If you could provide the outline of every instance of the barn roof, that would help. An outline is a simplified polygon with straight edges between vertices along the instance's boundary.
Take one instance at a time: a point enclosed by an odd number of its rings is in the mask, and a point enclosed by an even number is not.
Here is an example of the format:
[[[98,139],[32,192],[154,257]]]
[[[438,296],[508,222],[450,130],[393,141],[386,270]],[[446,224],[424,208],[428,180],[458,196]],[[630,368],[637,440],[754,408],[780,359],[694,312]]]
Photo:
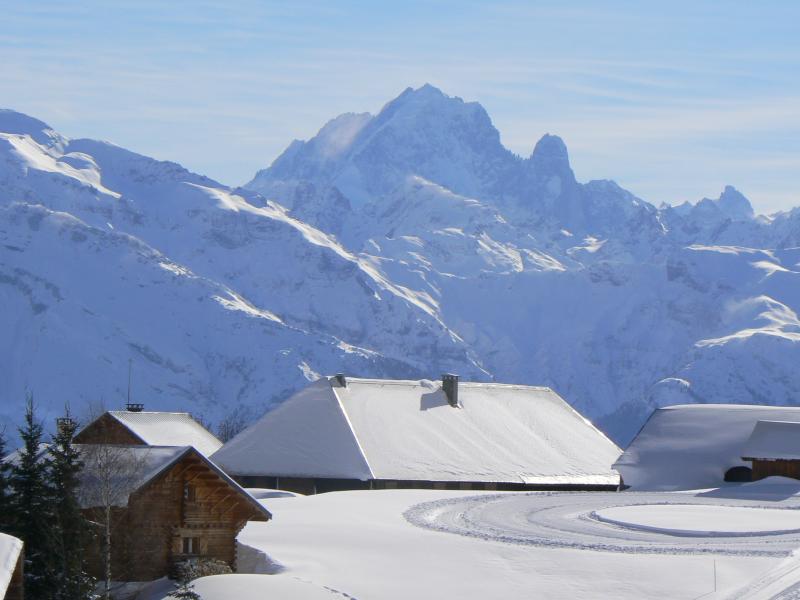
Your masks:
[[[192,417],[189,413],[181,412],[144,412],[122,411],[108,411],[109,415],[118,421],[147,445],[156,446],[193,446],[204,455],[209,456],[219,449],[223,444],[219,440]]]
[[[724,485],[724,473],[733,466],[750,466],[742,460],[742,451],[757,422],[762,420],[800,422],[800,407],[781,407],[754,405],[709,404],[679,405],[656,409],[638,434],[613,466],[622,474],[623,482],[635,489],[660,490],[699,489]]]
[[[764,459],[783,459],[800,460],[800,422],[776,421],[761,420],[756,423],[750,436],[741,452],[743,460]]]
[[[481,383],[459,383],[459,408],[450,406],[439,382],[362,379],[348,378],[343,387],[336,378],[323,378],[300,391],[225,445],[212,457],[225,469],[234,474],[359,479],[502,482],[550,484],[616,484],[620,479],[610,466],[621,450],[549,388]]]
[[[81,472],[81,481],[79,499],[82,509],[108,505],[122,507],[127,506],[131,494],[142,488],[175,465],[188,455],[193,455],[204,463],[245,500],[269,519],[271,515],[264,507],[215,464],[192,446],[144,446],[87,444],[75,446],[80,451],[84,466]]]
[[[22,541],[16,538],[0,532],[0,598],[4,598],[11,581],[16,565],[23,547]]]

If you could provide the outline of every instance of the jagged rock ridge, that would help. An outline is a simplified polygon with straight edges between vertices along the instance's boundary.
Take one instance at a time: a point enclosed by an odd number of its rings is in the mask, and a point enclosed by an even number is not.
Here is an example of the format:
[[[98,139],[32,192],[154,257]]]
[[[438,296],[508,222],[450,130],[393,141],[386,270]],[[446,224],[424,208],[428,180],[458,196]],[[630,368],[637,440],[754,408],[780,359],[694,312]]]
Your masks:
[[[0,316],[0,376],[5,383],[2,416],[9,423],[30,389],[51,417],[61,411],[64,402],[118,405],[124,397],[129,358],[134,360],[134,395],[152,407],[187,409],[216,421],[235,409],[254,415],[319,374],[342,371],[364,376],[435,377],[442,371],[457,371],[467,378],[550,385],[624,444],[653,406],[677,402],[796,402],[800,384],[793,368],[799,353],[800,211],[756,217],[745,196],[727,187],[719,199],[659,209],[609,181],[577,182],[564,141],[554,135],[543,136],[527,159],[506,150],[485,109],[428,87],[405,91],[377,115],[347,114],[332,120],[311,141],[294,141],[278,159],[243,188],[231,188],[167,162],[156,161],[103,142],[65,139],[40,121],[7,110],[0,113],[0,301],[6,309]]]

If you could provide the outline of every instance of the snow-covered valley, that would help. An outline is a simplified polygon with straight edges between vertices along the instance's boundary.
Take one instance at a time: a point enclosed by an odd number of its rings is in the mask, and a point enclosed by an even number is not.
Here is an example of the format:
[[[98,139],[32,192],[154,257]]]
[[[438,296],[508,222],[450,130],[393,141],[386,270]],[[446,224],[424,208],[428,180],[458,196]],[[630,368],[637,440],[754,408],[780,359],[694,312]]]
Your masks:
[[[800,391],[795,366],[800,358],[800,211],[758,216],[738,191],[727,187],[718,199],[659,209],[609,181],[577,182],[564,144],[557,136],[544,136],[527,159],[507,151],[484,109],[426,86],[403,93],[376,115],[343,115],[328,123],[313,140],[292,143],[284,154],[243,188],[231,188],[171,163],[157,161],[100,141],[65,139],[40,121],[9,111],[0,112],[0,369],[4,398],[0,418],[10,426],[30,391],[47,418],[58,415],[67,401],[80,413],[89,404],[120,405],[126,396],[128,364],[133,361],[133,396],[153,409],[188,410],[214,423],[234,412],[251,419],[321,374],[340,372],[366,377],[427,378],[452,370],[464,378],[551,386],[624,446],[656,405],[699,402],[794,404]]]

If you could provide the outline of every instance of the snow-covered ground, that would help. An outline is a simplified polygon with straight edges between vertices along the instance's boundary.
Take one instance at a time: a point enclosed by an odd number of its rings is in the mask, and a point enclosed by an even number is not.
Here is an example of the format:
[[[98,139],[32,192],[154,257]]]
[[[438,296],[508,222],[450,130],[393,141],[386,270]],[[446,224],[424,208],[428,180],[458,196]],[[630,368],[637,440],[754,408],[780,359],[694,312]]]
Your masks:
[[[412,523],[438,531],[515,544],[559,548],[575,548],[607,552],[645,554],[719,554],[746,556],[785,556],[800,545],[800,500],[794,497],[771,501],[736,499],[707,492],[674,494],[629,492],[625,493],[541,493],[502,495],[434,501],[415,506],[405,514]],[[707,523],[710,531],[701,531],[701,522]]]
[[[198,580],[195,587],[204,600],[231,598],[246,600],[267,597],[385,599],[430,598],[518,598],[535,596],[545,598],[778,598],[800,582],[800,558],[793,557],[793,550],[800,547],[800,532],[796,530],[800,501],[785,485],[768,482],[718,490],[678,493],[491,493],[421,490],[356,491],[264,500],[274,515],[274,521],[247,525],[239,541],[262,552],[271,575],[220,576]],[[714,531],[704,536],[701,525],[705,518]],[[616,517],[620,524],[601,522],[603,515]],[[674,530],[692,530],[689,536]]]

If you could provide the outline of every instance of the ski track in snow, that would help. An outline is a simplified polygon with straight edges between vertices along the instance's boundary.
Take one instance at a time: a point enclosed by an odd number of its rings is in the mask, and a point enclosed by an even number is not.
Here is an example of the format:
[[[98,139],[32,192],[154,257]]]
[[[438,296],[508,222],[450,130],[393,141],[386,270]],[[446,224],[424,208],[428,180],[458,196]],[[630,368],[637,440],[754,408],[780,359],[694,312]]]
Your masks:
[[[706,497],[690,493],[671,494],[634,492],[614,493],[536,492],[527,494],[502,494],[487,496],[473,496],[428,502],[415,505],[404,513],[405,519],[416,526],[436,531],[513,544],[613,552],[659,554],[716,554],[736,556],[785,556],[800,546],[800,531],[723,535],[684,535],[632,528],[598,521],[594,514],[597,510],[620,506],[682,504],[800,510],[800,498],[792,498],[772,503],[746,500]]]

